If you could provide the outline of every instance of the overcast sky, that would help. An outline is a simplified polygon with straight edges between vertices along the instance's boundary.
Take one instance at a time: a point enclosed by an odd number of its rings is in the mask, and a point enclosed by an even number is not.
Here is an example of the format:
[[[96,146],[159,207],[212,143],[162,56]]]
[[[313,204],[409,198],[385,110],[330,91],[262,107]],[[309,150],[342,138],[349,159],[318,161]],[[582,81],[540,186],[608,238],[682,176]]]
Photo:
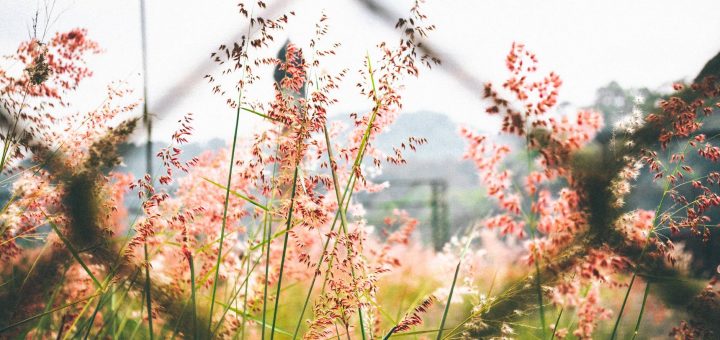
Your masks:
[[[577,106],[590,105],[594,98],[596,89],[615,79],[624,87],[646,87],[661,89],[676,80],[693,78],[707,61],[720,50],[720,1],[714,0],[688,2],[663,0],[633,1],[450,1],[428,0],[425,8],[431,22],[438,28],[429,38],[445,57],[450,56],[459,61],[481,81],[501,81],[505,75],[504,58],[513,41],[522,42],[539,56],[541,71],[556,71],[564,80],[560,98]],[[150,110],[159,115],[155,138],[166,139],[175,128],[175,121],[187,111],[196,114],[198,139],[229,138],[233,114],[224,104],[222,98],[212,95],[201,74],[194,76],[196,70],[210,65],[209,54],[221,44],[230,42],[244,30],[247,24],[237,12],[236,1],[188,1],[150,0],[147,4]],[[92,59],[91,64],[96,76],[81,88],[79,109],[92,108],[101,102],[103,85],[115,80],[125,80],[140,90],[141,57],[139,1],[57,0],[55,11],[58,20],[50,27],[50,32],[63,31],[75,27],[85,27],[106,52]],[[347,67],[354,73],[361,65],[366,51],[372,51],[379,41],[396,41],[397,33],[353,0],[301,0],[289,2],[285,10],[295,10],[297,16],[288,29],[291,39],[301,45],[309,39],[322,10],[330,17],[330,40],[344,43],[337,56],[324,65],[329,73]],[[408,83],[405,93],[405,112],[425,110],[446,113],[458,122],[482,128],[490,125],[476,93],[463,87],[441,70],[433,70]],[[31,17],[38,6],[37,0],[0,0],[0,55],[12,54],[20,41],[27,39]],[[342,103],[333,109],[334,114],[368,109],[369,103],[358,95],[351,78],[339,94]],[[386,1],[398,15],[408,11],[407,1]],[[244,132],[249,132],[258,120],[250,116],[242,124]],[[271,95],[269,91],[258,90],[251,94],[261,99]],[[170,98],[163,107],[157,107],[163,98]],[[267,0],[269,8],[275,1]],[[281,43],[286,37],[276,37]]]

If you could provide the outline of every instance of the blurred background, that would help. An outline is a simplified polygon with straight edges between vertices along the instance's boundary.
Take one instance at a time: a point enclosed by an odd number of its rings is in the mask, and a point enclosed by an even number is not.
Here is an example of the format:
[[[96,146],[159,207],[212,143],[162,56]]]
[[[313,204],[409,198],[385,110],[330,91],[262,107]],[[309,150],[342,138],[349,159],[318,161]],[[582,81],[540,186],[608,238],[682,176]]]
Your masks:
[[[576,1],[427,1],[425,11],[437,28],[424,43],[444,64],[408,82],[404,94],[404,111],[394,126],[378,138],[378,145],[387,152],[409,136],[425,137],[429,142],[414,153],[405,154],[408,164],[401,167],[387,166],[375,181],[392,183],[387,191],[377,194],[360,196],[370,223],[377,224],[394,209],[405,209],[421,221],[421,239],[438,249],[459,230],[493,210],[478,183],[473,165],[463,160],[464,142],[457,133],[460,125],[495,134],[499,123],[485,114],[481,93],[483,82],[502,82],[505,76],[504,58],[513,41],[523,43],[539,57],[541,72],[556,71],[564,81],[560,94],[560,112],[592,107],[605,113],[607,127],[597,142],[606,145],[613,123],[633,110],[633,100],[640,95],[648,104],[669,90],[675,80],[691,81],[720,49],[720,1],[606,1],[580,4]],[[0,55],[12,54],[20,42],[30,37],[31,20],[36,13],[51,10],[49,33],[77,27],[88,28],[90,37],[100,43],[105,52],[89,60],[95,76],[80,87],[81,98],[70,98],[78,111],[94,109],[105,95],[106,84],[124,80],[142,98],[143,81],[147,84],[147,106],[153,122],[152,140],[164,146],[176,127],[176,121],[185,113],[194,112],[196,133],[186,150],[187,156],[224,146],[231,137],[232,130],[216,128],[231,123],[233,116],[224,99],[213,94],[203,76],[217,72],[209,56],[221,44],[230,44],[247,31],[247,23],[239,13],[236,2],[147,1],[143,6],[140,1],[40,0],[0,0]],[[328,15],[330,30],[327,40],[343,43],[323,66],[329,74],[347,67],[351,72],[338,96],[340,103],[331,109],[331,119],[349,122],[348,114],[369,109],[371,103],[355,93],[356,70],[362,67],[364,55],[382,41],[398,39],[394,24],[408,12],[412,2],[371,0],[299,1],[269,1],[262,15],[270,17],[292,10],[297,14],[269,50],[278,51],[287,39],[306,47],[323,12]],[[127,169],[137,175],[145,173],[145,134],[138,134],[132,143],[125,145]],[[247,97],[263,101],[274,94],[269,83],[256,85]],[[241,124],[241,134],[250,135],[259,120],[250,118]],[[143,30],[147,68],[143,72]]]

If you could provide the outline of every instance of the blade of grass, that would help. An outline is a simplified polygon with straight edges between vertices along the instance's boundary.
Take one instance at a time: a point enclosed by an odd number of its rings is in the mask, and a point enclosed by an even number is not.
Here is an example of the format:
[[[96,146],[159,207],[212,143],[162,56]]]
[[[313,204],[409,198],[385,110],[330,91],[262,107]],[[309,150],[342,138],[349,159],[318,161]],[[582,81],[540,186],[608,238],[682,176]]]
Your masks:
[[[248,292],[249,294],[249,284],[245,284],[245,292],[243,302],[243,313],[247,315]],[[242,322],[241,329],[241,340],[244,340],[244,338],[246,331],[246,320],[244,317]],[[250,261],[247,261],[246,266],[246,281],[250,276],[254,268],[254,265],[252,270],[250,267]],[[248,253],[248,257],[249,259],[249,255]]]
[[[78,314],[74,316],[74,320],[69,328],[68,332],[64,334],[63,339],[69,339],[71,332],[69,331],[76,327],[76,326],[90,306],[92,302],[92,299],[86,303]],[[96,296],[99,296],[99,300],[98,304],[96,308],[96,313],[102,305],[102,300],[106,295],[109,289],[107,289],[112,281],[112,275],[108,275],[103,283],[99,289],[98,288],[99,294]],[[94,315],[86,321],[79,327],[77,329],[73,338],[77,338],[82,332],[85,326],[90,320],[94,320]],[[90,323],[89,328],[93,325]]]
[[[552,340],[555,338],[559,323],[563,314],[564,308],[565,307],[561,308],[556,319],[556,321],[554,325],[550,340]]]
[[[291,224],[296,192],[299,164],[296,164],[294,171],[292,188],[291,190],[290,203],[287,220],[285,238],[284,236],[283,249],[281,259],[279,275],[277,288],[275,304],[273,315],[272,327],[270,335],[270,340],[274,339],[275,329],[280,297],[284,268],[285,259],[286,259],[287,246],[289,238],[289,232]]]
[[[42,213],[45,217],[51,227],[55,232],[71,253],[75,259],[81,266],[86,272],[93,281],[98,289],[102,287],[99,281],[80,257],[78,252],[72,245],[70,241],[63,235],[56,225],[43,211]]]
[[[152,311],[151,285],[151,279],[149,269],[150,266],[148,252],[147,242],[144,242],[144,256],[145,264],[144,262],[145,270],[145,276],[146,278],[145,283],[145,287],[146,295],[145,293],[147,311],[148,313],[148,333],[150,340],[152,340],[154,336],[153,332]]]
[[[394,333],[396,329],[396,326],[393,326],[390,330],[383,338],[383,340],[388,340]]]
[[[455,270],[453,279],[448,297],[441,321],[438,333],[436,337],[437,340],[442,339],[443,332],[449,311],[454,291],[461,266],[463,258],[468,250],[470,245],[473,238],[471,234],[462,252],[461,252],[459,260]]]
[[[222,220],[216,267],[216,269],[212,287],[212,295],[210,303],[210,309],[208,317],[208,332],[210,332],[212,328],[213,313],[219,276],[220,262],[222,258],[222,252],[227,221],[227,217],[232,180],[235,155],[236,150],[241,109],[240,108],[240,104],[242,101],[242,91],[239,92],[238,99],[238,107],[236,113],[235,122],[232,145],[231,149],[230,162],[228,173],[227,182],[225,189],[226,192],[223,207],[223,216]]]
[[[633,273],[629,284],[628,285],[628,289],[627,289],[620,309],[618,313],[618,317],[616,319],[610,339],[612,340],[615,339],[621,318],[628,300],[630,293],[632,287],[636,278],[636,273]]]
[[[105,297],[108,291],[106,290],[100,297],[93,313],[89,319],[81,326],[76,334],[77,336],[84,329],[87,327],[87,329],[83,337],[84,340],[88,339],[94,322],[97,314],[100,310],[100,309],[107,301]]]
[[[130,276],[129,283],[127,289],[125,289],[120,298],[115,297],[119,293],[119,288],[117,287],[113,289],[113,293],[111,301],[111,312],[109,316],[103,316],[103,320],[105,320],[101,328],[101,333],[97,334],[97,338],[104,338],[104,334],[106,333],[105,326],[109,325],[113,336],[110,338],[117,338],[119,326],[116,321],[117,317],[120,312],[120,306],[123,306],[124,302],[135,283],[141,271],[137,270]]]
[[[240,292],[243,287],[248,288],[249,275],[246,275],[245,278],[238,288],[231,294],[232,296],[230,300],[225,304],[221,304],[225,307],[222,316],[215,327],[211,335],[213,335],[218,331],[222,324],[225,316],[230,309],[226,306],[231,306],[236,300]],[[249,264],[250,261],[246,261],[249,269],[252,270],[259,264],[261,258],[258,258],[250,269]],[[238,280],[240,275],[238,273]]]
[[[632,340],[633,340],[637,337],[639,330],[639,329],[644,312],[648,295],[650,290],[651,284],[650,282],[647,282],[644,293],[640,311],[638,317],[636,325],[633,333]]]
[[[189,265],[191,278],[190,284],[191,288],[191,299],[192,309],[193,331],[193,339],[198,339],[197,329],[198,331],[197,319],[196,296],[195,277],[194,262],[191,253],[188,258]]]
[[[265,277],[263,285],[263,301],[262,316],[261,339],[265,338],[266,317],[267,313],[268,279],[269,273],[271,242],[272,226],[272,216],[269,212],[270,210],[264,214],[263,233],[263,239],[262,252],[265,252],[266,257],[265,260]],[[275,186],[278,167],[277,161],[273,166],[273,174],[271,196],[267,204],[271,209],[273,201],[276,187]],[[279,151],[279,144],[277,144],[275,152],[275,157],[277,158]],[[265,246],[265,242],[267,242],[267,249]]]
[[[435,333],[441,331],[440,329],[433,329],[429,330],[423,330],[408,332],[406,332],[398,334],[393,333],[392,336],[394,338],[410,336],[415,336],[419,335]],[[448,330],[452,330],[449,328],[445,328],[447,329],[442,329],[442,331]]]
[[[131,333],[130,337],[128,338],[132,339],[136,339],[136,335],[142,323],[143,322],[136,322],[135,327]],[[142,320],[145,309],[140,308],[140,314],[139,319]],[[142,299],[144,299],[144,290],[143,293]]]
[[[278,121],[278,120],[269,116],[252,109],[243,107],[241,109],[245,111],[249,112],[264,118],[267,119],[274,121]]]
[[[51,314],[55,312],[72,306],[83,302],[91,299],[100,295],[100,293],[97,293],[73,302],[62,305],[41,313],[19,321],[7,326],[0,329],[0,334],[16,327],[32,321],[43,316]]]
[[[228,187],[224,186],[221,184],[202,176],[201,177],[201,178],[210,183],[222,189],[229,191],[229,193],[235,196],[243,199],[261,209],[268,212],[268,208],[261,204],[253,200],[248,197],[228,188]]]
[[[561,307],[555,322],[554,325],[550,340],[552,340],[555,338],[557,330],[559,326],[559,323],[563,314],[564,310],[564,306],[562,307]],[[571,278],[571,280],[573,280],[575,276],[574,273]]]
[[[53,302],[58,294],[64,286],[63,283],[64,283],[69,266],[66,266],[63,272],[61,279],[56,282],[53,291],[48,299],[47,299],[45,307],[43,312],[48,312],[53,304]],[[49,329],[50,325],[50,321],[46,322],[44,321],[48,320],[44,316],[39,319],[37,324],[35,328],[40,330],[36,338],[40,339],[45,330]]]
[[[248,314],[244,314],[242,311],[231,306],[229,306],[221,302],[217,302],[217,304],[228,307],[233,312],[243,316],[243,317],[256,322],[260,323],[262,321],[257,318],[253,317],[253,316]],[[280,334],[288,336],[292,336],[292,333],[283,329],[274,327],[270,325],[265,325],[264,328],[272,329],[273,330]]]

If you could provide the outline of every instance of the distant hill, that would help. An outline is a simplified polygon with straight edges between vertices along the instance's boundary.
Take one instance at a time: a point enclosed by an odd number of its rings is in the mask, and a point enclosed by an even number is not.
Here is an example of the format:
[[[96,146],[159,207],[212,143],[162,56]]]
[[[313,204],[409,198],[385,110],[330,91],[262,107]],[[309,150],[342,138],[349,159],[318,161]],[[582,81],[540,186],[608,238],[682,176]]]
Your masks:
[[[385,165],[383,179],[390,179],[398,177],[408,178],[445,177],[456,181],[468,176],[468,173],[458,174],[456,165],[460,166],[460,161],[465,147],[465,143],[458,133],[458,127],[447,115],[431,112],[419,112],[400,115],[395,123],[388,129],[383,131],[376,139],[375,146],[386,153],[392,154],[393,146],[400,146],[402,142],[406,143],[409,136],[426,138],[428,143],[418,147],[417,151],[406,150],[403,155],[409,164],[403,166]],[[137,176],[141,176],[146,172],[145,157],[145,144],[138,145],[126,143],[120,147],[120,152],[123,157],[125,170]],[[189,159],[198,155],[207,150],[216,150],[227,145],[224,140],[217,138],[201,143],[190,143],[183,146],[183,159]],[[153,146],[154,153],[170,143],[166,141],[154,141]],[[153,168],[158,170],[161,166],[161,162],[153,155]],[[416,171],[409,171],[411,167]]]
[[[132,173],[136,178],[142,176],[146,173],[146,151],[145,144],[140,145],[129,143],[124,143],[119,148],[119,152],[123,159],[123,165],[117,170]],[[227,145],[222,139],[216,138],[202,143],[189,143],[183,146],[183,153],[181,158],[186,161],[208,150],[217,150]],[[155,155],[160,149],[169,145],[169,141],[153,141],[153,168],[155,172],[162,168],[162,163]]]
[[[432,161],[459,160],[464,152],[465,143],[458,133],[458,126],[446,115],[440,113],[428,112],[422,112],[401,114],[392,126],[377,137],[376,144],[380,149],[386,152],[392,152],[392,146],[397,146],[406,141],[410,136],[427,138],[428,143],[420,147],[417,152],[407,152],[403,155],[409,160]]]

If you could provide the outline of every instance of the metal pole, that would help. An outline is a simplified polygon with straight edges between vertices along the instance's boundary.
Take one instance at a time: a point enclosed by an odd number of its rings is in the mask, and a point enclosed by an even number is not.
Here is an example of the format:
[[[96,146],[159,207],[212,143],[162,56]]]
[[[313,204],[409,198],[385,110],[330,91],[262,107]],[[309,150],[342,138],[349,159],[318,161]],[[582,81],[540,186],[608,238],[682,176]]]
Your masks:
[[[140,0],[141,32],[142,54],[143,80],[143,118],[146,128],[146,172],[152,179],[152,129],[151,118],[148,111],[148,85],[146,31],[146,13],[144,0]],[[149,338],[152,340],[154,336],[153,331],[153,326],[152,303],[151,294],[148,251],[147,241],[144,245],[145,269],[145,274],[146,278],[145,285],[145,293],[148,315],[148,326]]]
[[[140,0],[141,24],[142,61],[143,79],[143,119],[146,129],[146,172],[152,177],[153,168],[152,167],[152,121],[148,109],[148,80],[147,57],[147,47],[146,24],[146,17],[145,2],[144,0]]]

